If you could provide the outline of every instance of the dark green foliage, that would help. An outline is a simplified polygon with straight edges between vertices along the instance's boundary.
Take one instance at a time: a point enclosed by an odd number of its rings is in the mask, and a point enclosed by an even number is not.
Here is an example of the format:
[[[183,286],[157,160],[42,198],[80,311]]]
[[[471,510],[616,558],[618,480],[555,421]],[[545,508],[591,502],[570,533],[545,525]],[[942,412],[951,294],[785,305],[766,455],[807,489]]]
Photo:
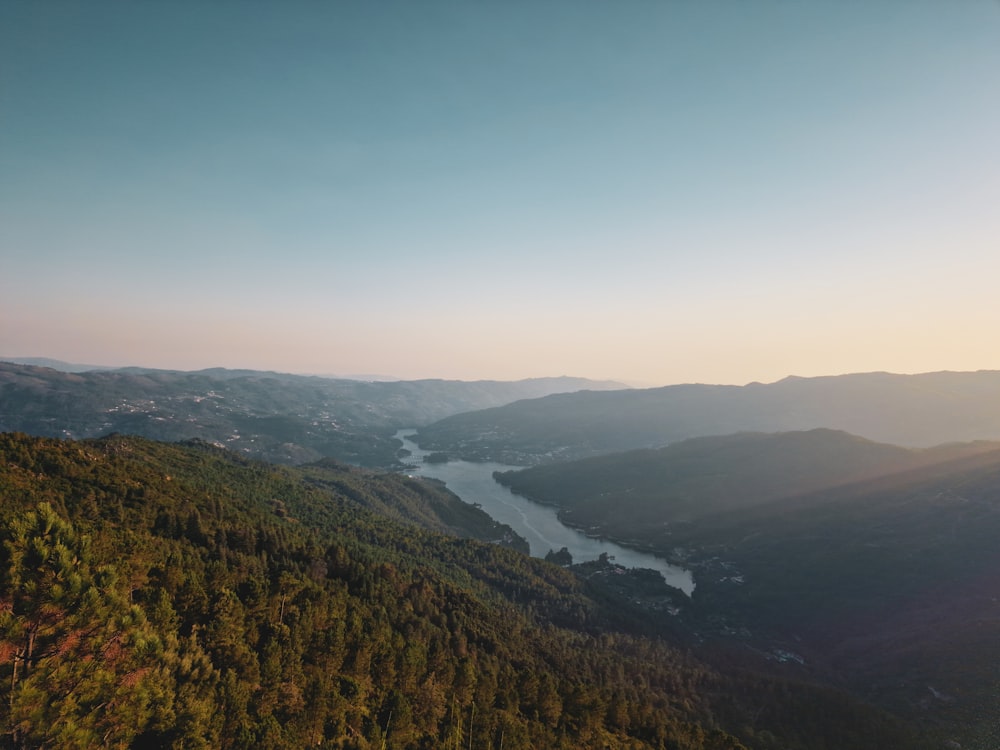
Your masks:
[[[545,560],[561,566],[567,566],[572,565],[573,562],[572,555],[564,545],[559,551],[551,550],[545,555]]]
[[[914,452],[824,431],[695,439],[663,449],[614,455],[500,475],[501,480],[528,495],[565,506],[565,517],[608,535],[631,539],[658,553],[678,559],[693,570],[697,585],[692,604],[680,617],[710,645],[700,653],[716,664],[728,664],[744,650],[790,674],[823,676],[946,739],[959,737],[964,747],[994,731],[1000,655],[1000,610],[995,595],[1000,559],[1000,453],[992,444],[951,445]],[[633,587],[617,586],[631,598],[643,595]],[[866,472],[885,475],[861,480]]]
[[[364,470],[355,469],[329,460],[301,467],[300,472],[307,482],[349,499],[361,506],[388,518],[418,525],[423,528],[453,535],[495,542],[528,553],[528,543],[505,524],[498,523],[479,507],[463,501],[438,480],[417,478],[396,474],[374,475]],[[278,512],[285,512],[282,504]]]
[[[25,513],[10,524],[4,547],[3,570],[4,609],[0,615],[0,646],[9,674],[9,686],[3,708],[4,722],[11,744],[17,747],[54,746],[65,748],[128,747],[141,728],[165,721],[173,701],[169,688],[178,657],[175,640],[167,633],[166,644],[147,622],[143,608],[126,602],[114,566],[91,567],[89,539],[77,535],[70,523],[59,516],[47,502],[41,502],[36,512]],[[192,688],[197,679],[188,673],[184,679]]]
[[[759,644],[766,639],[803,655],[812,668],[830,671],[858,692],[944,736],[959,737],[963,746],[980,747],[971,740],[996,728],[996,699],[1000,686],[995,666],[1000,662],[1000,608],[995,597],[1000,564],[1000,452],[958,459],[898,475],[700,521],[677,531],[672,541],[692,549],[698,587],[695,602],[704,615],[730,628],[748,628]]]
[[[393,487],[406,497],[396,507],[407,507],[421,491],[403,477],[384,477],[327,466],[292,469],[251,462],[201,444],[167,445],[124,436],[76,443],[1,434],[0,439],[0,523],[4,543],[0,656],[0,718],[6,747],[385,748],[497,747],[516,748],[819,748],[807,733],[844,740],[840,748],[919,747],[918,743],[889,719],[834,691],[747,674],[723,675],[667,642],[631,633],[621,612],[611,613],[573,573],[497,545],[443,535],[379,515],[365,507],[370,500],[392,508]],[[839,707],[827,721],[820,704],[836,699]],[[45,637],[29,646],[31,629]]]

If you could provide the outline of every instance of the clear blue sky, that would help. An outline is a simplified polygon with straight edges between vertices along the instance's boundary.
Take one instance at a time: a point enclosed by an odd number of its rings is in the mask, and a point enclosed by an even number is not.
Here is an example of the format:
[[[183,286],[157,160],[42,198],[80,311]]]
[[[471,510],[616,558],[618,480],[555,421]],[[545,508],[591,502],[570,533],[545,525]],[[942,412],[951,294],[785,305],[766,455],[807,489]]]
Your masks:
[[[586,2],[13,2],[0,3],[0,356],[46,356],[89,363],[193,369],[210,366],[471,379],[570,374],[654,384],[694,381],[732,383],[841,372],[1000,368],[1000,3],[991,0],[844,2]]]

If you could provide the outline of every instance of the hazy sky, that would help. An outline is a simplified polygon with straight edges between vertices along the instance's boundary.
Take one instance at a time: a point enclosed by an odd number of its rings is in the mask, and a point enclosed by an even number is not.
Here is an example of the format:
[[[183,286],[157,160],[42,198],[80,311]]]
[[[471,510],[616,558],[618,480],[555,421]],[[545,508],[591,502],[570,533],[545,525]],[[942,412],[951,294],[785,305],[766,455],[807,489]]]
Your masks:
[[[188,369],[221,366],[304,372],[477,379],[569,374],[653,384],[695,381],[729,383],[844,372],[1000,369],[1000,4],[994,0],[843,2],[644,1],[348,2],[17,2],[0,2],[0,356],[48,356],[78,362]]]

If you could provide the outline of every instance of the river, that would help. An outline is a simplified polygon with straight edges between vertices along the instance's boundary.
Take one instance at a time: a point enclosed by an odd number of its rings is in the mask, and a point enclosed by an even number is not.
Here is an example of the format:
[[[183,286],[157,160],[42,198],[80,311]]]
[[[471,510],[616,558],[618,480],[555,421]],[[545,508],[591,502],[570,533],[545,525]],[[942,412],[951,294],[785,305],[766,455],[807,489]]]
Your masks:
[[[528,541],[532,556],[543,557],[550,551],[566,547],[576,563],[595,559],[605,552],[618,564],[628,567],[654,569],[662,574],[666,583],[690,595],[694,588],[691,573],[651,554],[627,548],[610,541],[592,538],[560,523],[556,508],[536,503],[513,493],[493,479],[493,472],[524,468],[488,462],[449,461],[445,463],[424,463],[423,458],[430,452],[419,448],[410,438],[416,431],[411,429],[398,431],[395,436],[412,455],[404,461],[412,462],[411,474],[434,478],[445,482],[448,488],[468,503],[477,503],[494,519],[509,526]]]

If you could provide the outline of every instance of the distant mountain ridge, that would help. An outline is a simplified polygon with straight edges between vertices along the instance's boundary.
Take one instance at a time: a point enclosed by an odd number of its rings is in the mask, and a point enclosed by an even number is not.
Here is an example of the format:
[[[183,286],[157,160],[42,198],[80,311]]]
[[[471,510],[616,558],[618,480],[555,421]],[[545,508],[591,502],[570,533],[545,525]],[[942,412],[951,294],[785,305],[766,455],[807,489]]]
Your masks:
[[[79,372],[120,369],[112,366],[72,363],[56,359],[44,357],[0,357],[0,362],[50,368],[58,371],[75,373]]]
[[[81,438],[120,432],[164,440],[204,439],[253,456],[286,463],[301,463],[328,457],[362,465],[385,466],[393,464],[399,444],[391,438],[396,429],[424,425],[448,415],[568,390],[615,387],[620,385],[571,377],[541,378],[515,382],[488,381],[472,382],[435,380],[384,382],[369,382],[219,368],[190,372],[130,368],[106,371],[66,372],[44,367],[0,362],[0,431],[18,431],[41,436]]]
[[[555,395],[482,411],[456,415],[419,430],[416,440],[424,448],[443,451],[475,460],[494,460],[517,465],[529,465],[641,448],[656,448],[688,438],[744,432],[776,432],[829,428],[896,445],[922,448],[949,442],[1000,439],[1000,371],[907,374],[871,373],[809,378],[790,377],[775,383],[738,386],[685,384],[652,389]]]
[[[642,449],[494,474],[498,482],[536,501],[559,506],[562,521],[616,538],[656,538],[658,529],[819,491],[990,452],[1000,451],[1000,442],[980,442],[946,445],[928,449],[910,449],[864,439],[841,431],[819,428],[808,431],[773,433],[742,433],[684,440],[659,449]]]

